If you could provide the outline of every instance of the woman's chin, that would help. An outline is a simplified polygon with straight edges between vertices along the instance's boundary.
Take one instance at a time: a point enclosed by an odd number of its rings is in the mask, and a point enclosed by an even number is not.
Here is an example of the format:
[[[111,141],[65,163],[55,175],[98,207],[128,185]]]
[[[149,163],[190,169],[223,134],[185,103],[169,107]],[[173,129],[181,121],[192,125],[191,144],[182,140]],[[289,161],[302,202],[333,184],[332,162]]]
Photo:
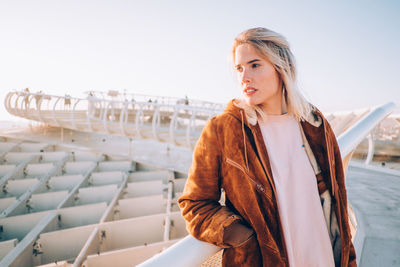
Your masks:
[[[254,99],[244,96],[244,99],[247,105],[252,106],[258,105],[259,104],[257,100],[256,102],[256,99]]]

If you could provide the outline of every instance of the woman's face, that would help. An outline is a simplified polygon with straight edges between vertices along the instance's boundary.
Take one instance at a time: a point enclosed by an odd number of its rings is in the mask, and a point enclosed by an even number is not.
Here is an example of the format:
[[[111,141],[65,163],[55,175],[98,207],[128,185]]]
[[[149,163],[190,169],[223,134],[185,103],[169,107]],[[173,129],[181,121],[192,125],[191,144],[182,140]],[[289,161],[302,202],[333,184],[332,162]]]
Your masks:
[[[282,92],[280,84],[280,80],[277,72],[272,64],[262,56],[258,52],[254,47],[249,44],[238,45],[235,51],[235,67],[239,83],[240,83],[245,100],[250,105],[260,105],[265,108],[280,107],[282,99]]]

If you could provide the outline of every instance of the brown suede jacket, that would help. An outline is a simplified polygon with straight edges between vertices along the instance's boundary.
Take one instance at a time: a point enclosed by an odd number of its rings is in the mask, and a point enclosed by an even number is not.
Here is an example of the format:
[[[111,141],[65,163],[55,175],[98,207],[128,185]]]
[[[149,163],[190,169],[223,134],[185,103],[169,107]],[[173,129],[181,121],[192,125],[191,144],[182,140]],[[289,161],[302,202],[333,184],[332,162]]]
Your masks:
[[[192,164],[183,194],[178,201],[189,232],[196,238],[224,248],[222,264],[226,266],[289,266],[277,204],[274,182],[266,148],[259,125],[255,122],[250,123],[245,110],[235,105],[232,99],[223,113],[210,119],[205,127],[195,147]],[[336,242],[331,238],[333,249],[337,248],[339,255],[335,261],[337,266],[356,266],[355,250],[352,243],[348,218],[345,180],[341,157],[336,138],[329,124],[320,111],[316,107],[308,120],[299,122],[321,172],[316,177],[321,196],[323,190],[329,192],[334,220],[338,230]],[[220,205],[221,187],[225,193],[225,205]],[[315,126],[316,121],[320,121],[319,126]]]

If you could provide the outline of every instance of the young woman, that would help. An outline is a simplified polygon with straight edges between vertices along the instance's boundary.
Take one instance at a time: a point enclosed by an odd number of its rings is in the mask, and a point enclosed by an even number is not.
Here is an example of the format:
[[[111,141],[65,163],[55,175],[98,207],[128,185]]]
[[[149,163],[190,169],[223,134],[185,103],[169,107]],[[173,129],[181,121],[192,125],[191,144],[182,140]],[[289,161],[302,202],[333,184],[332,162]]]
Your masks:
[[[189,232],[196,238],[224,248],[222,266],[322,266],[356,266],[355,253],[351,240],[347,209],[347,200],[341,156],[335,136],[329,124],[319,110],[305,100],[296,87],[296,69],[293,56],[285,38],[276,32],[263,28],[254,28],[241,33],[234,41],[232,53],[233,60],[243,95],[241,99],[231,99],[223,113],[211,118],[203,130],[194,151],[192,164],[183,195],[179,199],[179,204]],[[221,187],[225,193],[225,205],[220,205]]]

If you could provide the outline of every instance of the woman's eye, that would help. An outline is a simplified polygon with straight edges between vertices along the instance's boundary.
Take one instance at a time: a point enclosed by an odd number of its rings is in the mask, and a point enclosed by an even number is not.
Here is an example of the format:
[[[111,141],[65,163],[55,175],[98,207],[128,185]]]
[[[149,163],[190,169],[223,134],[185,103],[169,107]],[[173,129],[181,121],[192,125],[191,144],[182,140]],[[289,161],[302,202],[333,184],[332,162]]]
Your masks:
[[[236,69],[239,73],[240,72],[244,69],[240,66],[237,66]]]
[[[253,63],[252,66],[252,68],[256,68],[260,66],[261,65],[257,63]]]

